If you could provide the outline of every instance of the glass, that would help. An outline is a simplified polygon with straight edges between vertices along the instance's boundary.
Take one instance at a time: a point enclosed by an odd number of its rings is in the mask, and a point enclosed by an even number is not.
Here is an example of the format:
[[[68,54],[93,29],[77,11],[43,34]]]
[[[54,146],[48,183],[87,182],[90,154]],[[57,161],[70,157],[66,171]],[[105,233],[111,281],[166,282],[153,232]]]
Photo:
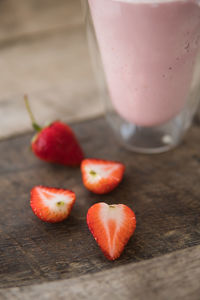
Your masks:
[[[131,150],[144,153],[160,153],[175,147],[180,141],[191,124],[194,115],[197,109],[200,92],[200,0],[195,0],[82,0],[85,9],[89,46],[98,84],[100,97],[104,100],[106,117],[118,140],[123,143],[125,147]]]

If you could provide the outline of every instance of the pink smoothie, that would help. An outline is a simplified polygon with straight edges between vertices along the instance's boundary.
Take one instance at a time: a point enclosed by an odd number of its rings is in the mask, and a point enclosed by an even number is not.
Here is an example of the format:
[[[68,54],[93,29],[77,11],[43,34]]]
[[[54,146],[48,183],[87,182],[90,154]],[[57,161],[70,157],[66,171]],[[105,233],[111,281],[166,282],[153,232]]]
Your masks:
[[[89,3],[107,80],[111,100],[116,111],[126,120],[140,126],[153,126],[165,123],[177,115],[183,108],[189,96],[194,73],[194,66],[199,52],[200,32],[200,1],[196,0],[178,0],[174,1],[170,0],[151,1],[147,0],[89,0]]]

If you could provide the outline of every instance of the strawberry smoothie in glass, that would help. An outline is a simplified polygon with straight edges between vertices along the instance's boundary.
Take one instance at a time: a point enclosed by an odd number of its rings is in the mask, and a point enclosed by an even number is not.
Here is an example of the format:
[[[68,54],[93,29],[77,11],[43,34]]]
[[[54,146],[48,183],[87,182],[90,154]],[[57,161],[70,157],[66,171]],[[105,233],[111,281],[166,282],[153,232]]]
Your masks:
[[[96,38],[105,75],[107,89],[101,88],[101,95],[106,101],[106,112],[107,118],[117,137],[130,149],[147,153],[153,153],[165,151],[177,145],[190,125],[198,103],[200,92],[200,0],[88,0],[91,17],[87,17],[94,44]],[[93,54],[98,59],[97,48],[93,47]],[[97,74],[101,71],[97,69]]]

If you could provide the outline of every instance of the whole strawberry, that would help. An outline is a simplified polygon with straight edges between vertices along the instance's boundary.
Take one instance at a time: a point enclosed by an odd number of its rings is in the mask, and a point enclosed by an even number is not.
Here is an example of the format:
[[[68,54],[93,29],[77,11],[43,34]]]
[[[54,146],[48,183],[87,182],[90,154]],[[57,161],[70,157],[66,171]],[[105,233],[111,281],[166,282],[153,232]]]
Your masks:
[[[33,127],[37,132],[37,133],[32,140],[31,144],[32,150],[37,157],[47,162],[54,163],[71,166],[79,166],[84,157],[83,152],[72,130],[69,126],[62,122],[56,121],[52,123],[46,127],[42,128],[36,123],[30,108],[27,96],[24,97],[27,109],[31,118]]]

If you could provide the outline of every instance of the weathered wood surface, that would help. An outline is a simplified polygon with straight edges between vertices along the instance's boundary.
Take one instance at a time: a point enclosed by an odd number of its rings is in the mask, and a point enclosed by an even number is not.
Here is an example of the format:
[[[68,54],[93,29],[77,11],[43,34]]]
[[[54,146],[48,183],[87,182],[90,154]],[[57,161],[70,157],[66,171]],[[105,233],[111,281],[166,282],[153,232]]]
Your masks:
[[[129,299],[140,300],[191,300],[199,300],[200,290],[199,280],[200,276],[200,245],[192,248],[178,251],[174,253],[135,264],[133,263],[107,271],[100,272],[95,274],[82,276],[77,278],[52,282],[34,286],[6,289],[0,290],[0,297],[5,300],[15,299],[18,300],[56,300],[72,300],[86,299],[89,300],[108,300],[112,299],[121,300]]]
[[[133,154],[117,146],[112,133],[108,129],[104,118],[73,125],[87,156],[118,160],[126,163],[126,174],[124,180],[118,188],[109,195],[101,196],[91,194],[82,186],[80,170],[46,164],[36,159],[29,149],[30,134],[20,136],[0,142],[0,184],[1,198],[0,213],[1,217],[0,224],[0,264],[1,268],[0,277],[0,288],[28,285],[61,279],[67,279],[90,273],[94,273],[126,264],[139,262],[171,252],[200,244],[200,213],[199,188],[200,165],[199,142],[199,124],[194,125],[181,145],[175,150],[161,155],[149,156]],[[97,201],[104,201],[108,203],[123,203],[128,205],[135,211],[137,218],[137,227],[136,232],[120,259],[114,262],[107,261],[101,253],[88,230],[86,223],[86,217],[87,209]],[[43,223],[34,216],[29,206],[29,194],[31,187],[40,184],[73,189],[77,195],[77,201],[68,220],[60,224],[55,225]],[[183,264],[187,263],[183,259]]]

